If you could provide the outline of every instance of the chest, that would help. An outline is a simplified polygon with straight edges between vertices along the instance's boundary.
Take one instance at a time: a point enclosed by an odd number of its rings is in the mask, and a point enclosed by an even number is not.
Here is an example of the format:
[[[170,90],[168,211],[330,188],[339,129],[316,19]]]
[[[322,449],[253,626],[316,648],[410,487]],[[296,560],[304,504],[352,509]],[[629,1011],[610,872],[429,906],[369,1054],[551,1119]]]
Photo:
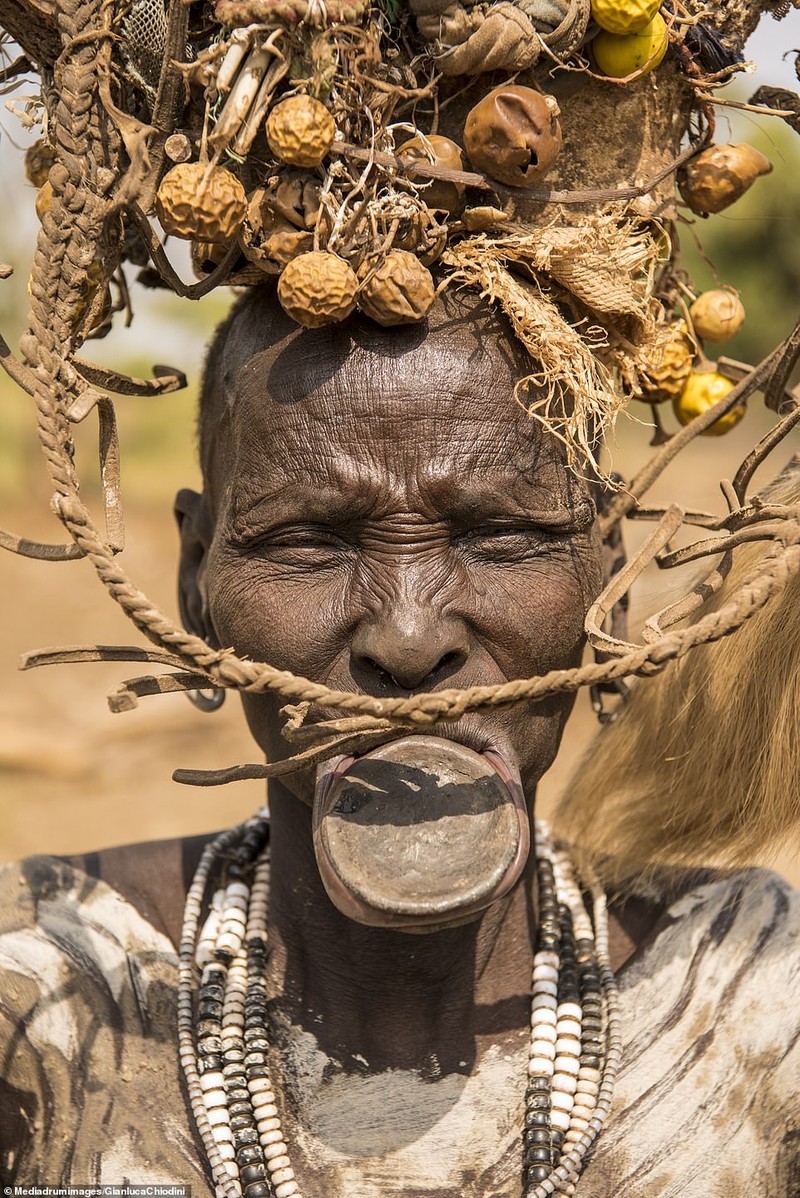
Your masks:
[[[427,1080],[417,1073],[345,1073],[314,1052],[300,1051],[281,1077],[283,1126],[303,1198],[521,1198],[521,1134],[525,1060],[491,1049],[474,1072]],[[93,1043],[87,1032],[83,1053],[68,1060],[51,1051],[40,1058],[48,1095],[24,1098],[30,1114],[25,1148],[5,1163],[17,1183],[138,1184],[189,1183],[196,1198],[213,1195],[201,1147],[193,1130],[172,1041],[126,1037],[111,1046],[97,1035]],[[610,1121],[576,1190],[577,1198],[749,1198],[754,1192],[772,1198],[788,1198],[796,1192],[796,1167],[786,1154],[787,1120],[779,1103],[766,1110],[752,1101],[756,1090],[740,1069],[712,1070],[718,1085],[675,1075],[674,1063],[660,1074],[651,1062],[622,1072]],[[0,1147],[5,1148],[10,1125],[0,1087]]]
[[[285,1129],[293,1150],[293,1163],[304,1194],[317,1194],[323,1177],[325,1198],[437,1198],[459,1194],[467,1198],[520,1198],[522,1173],[521,1140],[527,1060],[524,1052],[490,1048],[474,1068],[441,1076],[401,1070],[371,1073],[367,1069],[344,1072],[308,1044],[289,1053],[284,1080]]]

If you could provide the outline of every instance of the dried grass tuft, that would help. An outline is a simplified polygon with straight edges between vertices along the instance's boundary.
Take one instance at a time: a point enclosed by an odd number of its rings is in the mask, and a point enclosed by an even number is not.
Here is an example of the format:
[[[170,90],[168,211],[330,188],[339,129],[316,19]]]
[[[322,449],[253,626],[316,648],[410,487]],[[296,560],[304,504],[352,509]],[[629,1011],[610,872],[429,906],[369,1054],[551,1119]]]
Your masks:
[[[449,247],[441,261],[452,270],[451,281],[476,287],[486,297],[500,304],[538,368],[518,384],[517,397],[529,413],[565,444],[569,467],[581,473],[589,466],[601,479],[606,477],[595,455],[601,437],[611,430],[628,393],[638,390],[638,377],[658,341],[657,302],[652,298],[657,251],[653,236],[637,221],[617,212],[607,212],[571,227],[553,223],[531,232],[517,230],[500,236],[483,233]],[[528,405],[524,392],[533,386],[545,394]]]

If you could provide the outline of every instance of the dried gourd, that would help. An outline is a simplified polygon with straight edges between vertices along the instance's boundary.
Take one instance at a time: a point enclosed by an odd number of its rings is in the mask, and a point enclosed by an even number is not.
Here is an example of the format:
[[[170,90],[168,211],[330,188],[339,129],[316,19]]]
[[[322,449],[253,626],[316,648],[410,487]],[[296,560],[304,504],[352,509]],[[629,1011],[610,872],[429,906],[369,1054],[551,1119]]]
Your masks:
[[[529,187],[535,185],[553,165],[562,143],[558,104],[553,97],[520,85],[503,85],[493,90],[478,103],[467,116],[464,133],[465,148],[474,167],[497,181],[512,187]]]
[[[245,215],[246,207],[246,194],[240,181],[228,169],[196,163],[180,163],[167,172],[159,187],[155,202],[156,214],[165,232],[181,239],[215,243],[229,242],[236,237]]]
[[[286,313],[298,323],[309,328],[316,328],[344,320],[355,308],[359,280],[349,264],[334,254],[326,251],[312,251],[294,258],[283,271],[278,282],[278,298]]]
[[[435,286],[430,272],[413,253],[396,249],[389,252],[377,268],[364,271],[366,278],[359,295],[359,307],[373,320],[385,327],[418,322],[425,317],[435,298]]]
[[[336,129],[333,117],[324,104],[309,95],[296,95],[281,101],[271,112],[266,123],[266,136],[270,148],[277,158],[292,166],[308,168],[318,166],[330,151],[335,135]]]

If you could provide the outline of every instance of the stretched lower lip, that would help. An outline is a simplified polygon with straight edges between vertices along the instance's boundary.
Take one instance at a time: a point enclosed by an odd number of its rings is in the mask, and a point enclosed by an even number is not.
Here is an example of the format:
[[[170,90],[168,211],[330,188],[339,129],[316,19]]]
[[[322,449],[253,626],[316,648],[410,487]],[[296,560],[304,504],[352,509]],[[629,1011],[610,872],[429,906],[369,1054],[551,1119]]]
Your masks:
[[[529,819],[517,769],[498,750],[489,748],[481,754],[457,742],[422,735],[403,738],[361,757],[347,756],[328,762],[318,773],[313,815],[315,851],[321,878],[332,901],[344,915],[364,924],[424,931],[463,922],[509,892],[523,872],[530,848]]]

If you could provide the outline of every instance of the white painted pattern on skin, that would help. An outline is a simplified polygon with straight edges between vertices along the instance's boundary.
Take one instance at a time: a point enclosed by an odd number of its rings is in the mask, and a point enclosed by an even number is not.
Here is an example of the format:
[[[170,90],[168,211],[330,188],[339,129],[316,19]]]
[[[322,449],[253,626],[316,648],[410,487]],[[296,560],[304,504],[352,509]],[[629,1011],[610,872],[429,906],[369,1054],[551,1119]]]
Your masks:
[[[6,979],[4,986],[6,1001],[12,998],[16,988],[13,982],[13,974],[23,979],[35,978],[37,987],[44,993],[59,993],[68,988],[72,978],[71,966],[60,947],[43,932],[32,928],[6,933],[0,940],[0,974]],[[78,1032],[74,1012],[67,1003],[43,1003],[28,1021],[26,1029],[27,1037],[36,1049],[43,1050],[54,1044],[70,1060],[78,1051]]]
[[[694,885],[671,903],[659,931],[621,974],[625,1046],[612,1115],[577,1190],[580,1198],[792,1198],[798,1190],[800,1129],[800,896],[770,874],[748,871]],[[30,890],[29,876],[60,880],[60,865],[41,858],[24,874],[17,865],[0,869],[0,1052],[9,1089],[0,1093],[0,1163],[17,1183],[86,1184],[87,1180],[173,1180],[191,1182],[194,1198],[214,1198],[181,1090],[174,1029],[175,952],[171,943],[103,882],[88,890],[82,874],[67,877],[44,898]],[[416,1072],[390,1072],[369,1077],[365,1064],[350,1077],[331,1068],[314,1035],[284,1028],[276,1074],[291,1153],[308,1166],[310,1198],[520,1198],[521,1164],[518,1124],[522,1117],[525,1058],[488,1047],[471,1082],[451,1075],[433,1083]],[[123,978],[108,937],[129,950],[131,971]],[[16,1091],[28,1115],[17,1123]],[[104,931],[87,939],[86,921]],[[140,994],[147,994],[144,1025]],[[119,1003],[110,1001],[122,981]]]
[[[472,1077],[456,1072],[431,1081],[416,1071],[390,1070],[379,1073],[345,1073],[320,1050],[314,1036],[296,1027],[283,1027],[278,1035],[287,1112],[284,1130],[303,1158],[314,1163],[314,1173],[328,1179],[328,1192],[346,1194],[351,1198],[377,1198],[390,1192],[407,1193],[409,1178],[416,1178],[415,1192],[467,1193],[463,1179],[475,1177],[477,1194],[486,1192],[480,1180],[491,1169],[495,1193],[519,1194],[521,1120],[527,1064],[527,1045],[515,1054],[490,1046]]]

